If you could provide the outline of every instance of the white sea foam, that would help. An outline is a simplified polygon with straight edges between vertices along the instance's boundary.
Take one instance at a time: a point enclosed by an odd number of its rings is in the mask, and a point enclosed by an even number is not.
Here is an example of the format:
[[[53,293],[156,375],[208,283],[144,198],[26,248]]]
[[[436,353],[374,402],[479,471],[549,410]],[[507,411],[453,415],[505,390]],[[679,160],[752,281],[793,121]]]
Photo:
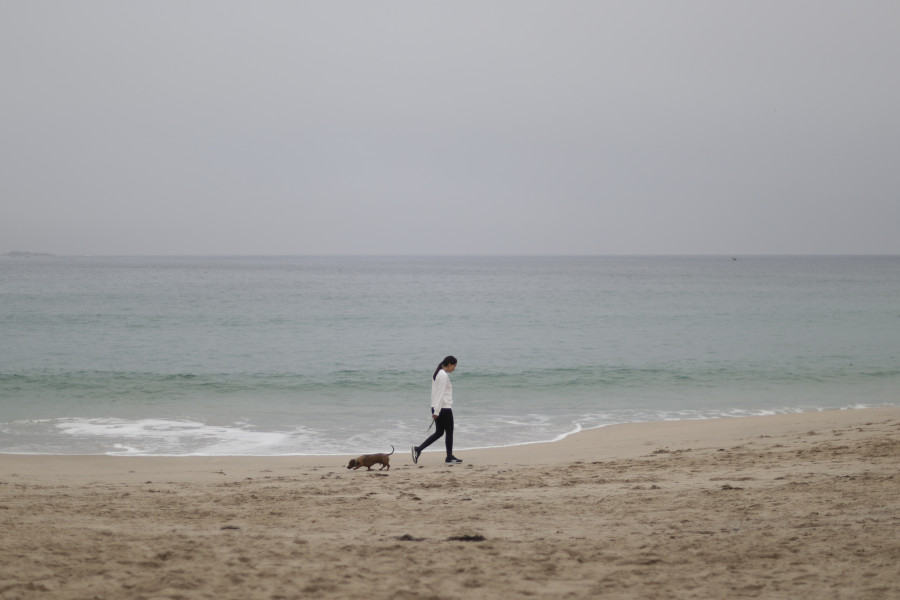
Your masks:
[[[210,425],[195,421],[160,419],[129,420],[105,418],[101,419],[65,419],[56,424],[57,429],[66,435],[95,440],[108,440],[110,449],[106,453],[113,455],[247,455],[282,453],[290,448],[289,442],[303,436],[301,428],[289,432],[261,431],[250,429],[244,423],[231,426]]]

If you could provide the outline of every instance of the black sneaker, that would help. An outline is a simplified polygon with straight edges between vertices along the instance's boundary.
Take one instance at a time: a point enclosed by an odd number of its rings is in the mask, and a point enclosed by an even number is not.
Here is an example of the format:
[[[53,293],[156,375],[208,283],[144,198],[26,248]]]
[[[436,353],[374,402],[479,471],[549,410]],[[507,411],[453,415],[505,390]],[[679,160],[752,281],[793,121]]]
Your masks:
[[[416,448],[418,447],[413,446],[411,450],[412,454],[412,459],[414,463],[417,463],[419,457],[421,453],[422,452]]]
[[[456,464],[460,464],[463,462],[462,461],[454,456],[449,457],[445,459],[445,464],[450,464],[448,465]]]

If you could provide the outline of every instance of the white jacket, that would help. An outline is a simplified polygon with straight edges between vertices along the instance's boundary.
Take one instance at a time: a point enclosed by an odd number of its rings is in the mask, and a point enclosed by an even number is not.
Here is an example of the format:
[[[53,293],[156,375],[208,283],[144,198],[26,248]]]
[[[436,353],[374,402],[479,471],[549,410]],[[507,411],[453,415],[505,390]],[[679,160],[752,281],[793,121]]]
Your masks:
[[[445,408],[448,409],[452,408],[452,386],[447,372],[440,368],[432,383],[431,402],[431,406],[435,415],[439,414],[441,409]]]

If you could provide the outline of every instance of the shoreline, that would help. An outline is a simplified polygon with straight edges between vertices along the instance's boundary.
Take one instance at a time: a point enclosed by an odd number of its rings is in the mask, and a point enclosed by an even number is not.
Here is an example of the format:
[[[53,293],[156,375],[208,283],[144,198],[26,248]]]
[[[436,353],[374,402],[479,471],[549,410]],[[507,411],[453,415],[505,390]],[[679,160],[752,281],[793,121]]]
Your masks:
[[[612,459],[633,458],[654,449],[684,450],[693,441],[706,445],[719,445],[754,436],[764,436],[769,432],[782,435],[803,429],[861,422],[893,415],[900,419],[900,406],[875,407],[823,410],[768,415],[622,423],[581,430],[567,435],[561,439],[455,451],[467,463],[492,464],[540,465],[590,459]],[[188,463],[195,462],[199,465],[229,464],[241,468],[251,468],[262,463],[271,463],[279,468],[298,467],[337,467],[347,463],[356,454],[302,455],[138,455],[0,454],[0,478],[10,465],[28,471],[33,465],[48,473],[64,474],[55,470],[75,467],[93,469],[99,474],[120,472],[120,467],[145,466],[158,461],[174,474],[193,471]],[[442,465],[443,446],[441,440],[421,455],[420,465]],[[408,448],[396,448],[391,465],[403,464],[413,467]]]
[[[623,426],[658,425],[664,423],[691,422],[716,422],[734,419],[747,419],[828,413],[834,411],[851,411],[900,407],[899,405],[885,403],[876,405],[851,405],[838,408],[811,408],[779,412],[771,411],[763,411],[758,414],[748,414],[690,417],[652,421],[635,421],[612,423],[588,427],[584,427],[577,423],[574,429],[557,435],[554,439],[510,443],[505,445],[479,446],[468,448],[456,448],[456,452],[479,452],[520,448],[529,446],[561,443],[572,437],[599,430]],[[106,453],[81,454],[77,453],[35,452],[12,452],[0,451],[0,456],[63,456],[84,457],[141,458],[179,459],[200,458],[320,458],[324,459],[350,457],[351,453],[343,452],[324,453],[244,454],[210,454],[198,453],[176,454]],[[441,441],[425,452],[427,453],[443,452]]]
[[[900,596],[900,471],[900,406],[754,417],[621,424],[584,431],[556,442],[460,452],[464,464],[447,467],[440,453],[424,453],[416,466],[406,450],[397,449],[389,470],[347,470],[346,456],[214,457],[140,457],[0,454],[0,600],[73,600],[92,597],[131,600],[244,600],[251,598],[401,599],[602,598],[620,599],[761,598],[878,600]]]

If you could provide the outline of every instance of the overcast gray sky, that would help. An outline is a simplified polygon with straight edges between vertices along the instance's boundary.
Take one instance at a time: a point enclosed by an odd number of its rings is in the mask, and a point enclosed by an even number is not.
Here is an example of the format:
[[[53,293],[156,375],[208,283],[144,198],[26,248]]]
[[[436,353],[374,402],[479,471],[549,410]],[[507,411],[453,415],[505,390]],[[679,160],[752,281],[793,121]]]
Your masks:
[[[900,253],[900,1],[489,1],[404,2],[198,1],[159,2],[3,0],[0,11],[0,249],[71,254],[689,254]]]

